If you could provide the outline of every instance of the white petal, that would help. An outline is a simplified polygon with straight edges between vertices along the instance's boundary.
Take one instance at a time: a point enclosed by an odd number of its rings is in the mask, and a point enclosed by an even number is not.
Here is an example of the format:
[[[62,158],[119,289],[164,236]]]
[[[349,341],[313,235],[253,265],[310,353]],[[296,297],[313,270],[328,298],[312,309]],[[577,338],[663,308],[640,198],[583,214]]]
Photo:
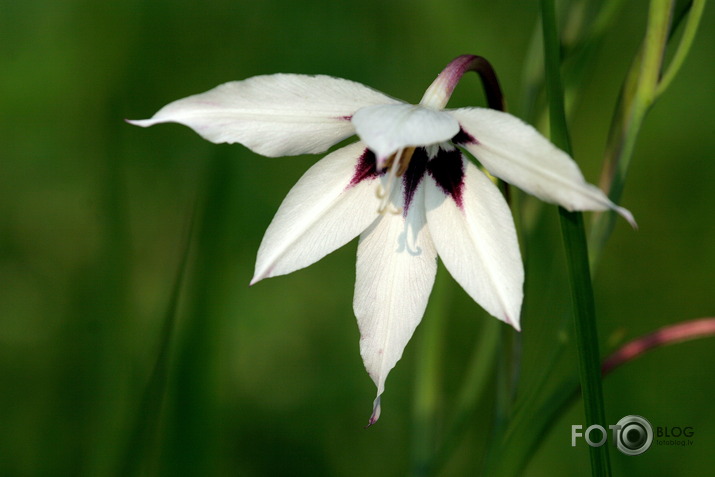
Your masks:
[[[463,159],[465,174],[461,194],[461,207],[439,187],[431,176],[427,176],[425,202],[427,221],[436,249],[446,268],[467,293],[489,313],[519,330],[519,322],[523,293],[524,272],[516,232],[510,210],[496,186],[470,162]]]
[[[379,402],[387,375],[401,357],[404,348],[424,314],[436,272],[436,253],[425,222],[423,203],[424,184],[416,190],[406,218],[401,215],[385,214],[361,235],[358,249],[355,293],[353,306],[361,333],[360,350],[367,371],[378,388],[370,424],[374,423],[379,416],[380,408]],[[398,207],[402,206],[402,198],[396,200]]]
[[[286,274],[310,265],[350,241],[367,228],[378,216],[379,200],[376,195],[377,183],[376,177],[353,183],[360,157],[367,152],[365,145],[358,142],[335,151],[312,166],[293,187],[284,200],[268,228],[259,247],[255,272],[252,284],[264,278]]]
[[[359,110],[353,115],[352,120],[358,135],[377,156],[378,168],[382,168],[386,159],[399,150],[409,147],[425,146],[447,141],[456,135],[459,131],[459,124],[450,114],[426,107],[406,104],[385,104],[381,105],[365,107]]]
[[[472,108],[464,108],[450,111],[459,122],[463,130],[476,141],[463,144],[482,164],[492,174],[528,192],[545,201],[558,204],[570,211],[614,209],[635,227],[634,219],[629,211],[612,203],[600,189],[586,182],[577,165],[569,155],[557,148],[532,127],[519,119],[506,113],[490,109]]]
[[[336,143],[354,134],[350,118],[358,109],[367,105],[396,103],[394,99],[358,83],[343,79],[320,75],[275,74],[254,77],[241,81],[226,83],[204,93],[178,100],[164,107],[150,119],[128,122],[144,127],[166,122],[176,122],[190,127],[206,139],[216,143],[240,143],[258,153],[271,157],[323,152]]]

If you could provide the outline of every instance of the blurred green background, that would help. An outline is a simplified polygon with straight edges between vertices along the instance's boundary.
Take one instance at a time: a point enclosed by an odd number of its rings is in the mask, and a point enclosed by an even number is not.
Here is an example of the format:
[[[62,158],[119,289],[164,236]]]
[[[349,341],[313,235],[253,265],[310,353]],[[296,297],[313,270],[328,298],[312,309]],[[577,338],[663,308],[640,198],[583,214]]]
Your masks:
[[[123,118],[147,118],[167,102],[231,81],[274,72],[319,73],[348,78],[416,103],[437,73],[457,54],[472,53],[488,57],[499,74],[512,113],[538,122],[524,95],[524,73],[538,21],[538,1],[401,0],[397,1],[187,0],[0,0],[0,476],[102,475],[406,475],[409,463],[415,361],[422,335],[419,329],[388,381],[380,423],[364,431],[375,390],[358,356],[358,330],[352,312],[355,242],[304,270],[247,287],[262,234],[287,191],[316,157],[265,159],[240,146],[212,145],[182,125],[164,125],[145,130],[124,123]],[[636,232],[620,220],[594,278],[603,351],[666,324],[715,314],[715,190],[715,61],[715,15],[708,9],[688,60],[673,84],[648,117],[638,142],[623,201],[640,223]],[[645,415],[655,426],[694,426],[693,447],[656,446],[638,458],[611,452],[615,475],[704,475],[715,470],[714,341],[701,340],[659,350],[614,372],[604,383],[608,419],[614,423],[627,414]],[[620,85],[642,38],[648,2],[626,1],[587,68],[570,120],[576,158],[590,182],[597,182],[605,141]],[[522,321],[524,356],[519,393],[543,373],[556,324],[567,317],[568,299],[556,207],[546,205],[537,217],[538,240],[528,245],[526,302]],[[447,299],[439,312],[448,320],[442,351],[442,399],[445,419],[484,321],[489,319],[441,269]],[[571,447],[570,425],[585,423],[579,404],[561,415],[525,475],[582,475],[588,461],[586,445]],[[494,375],[444,475],[478,475],[493,418]],[[484,104],[477,78],[465,77],[450,106]],[[190,228],[193,232],[184,279],[176,286]],[[573,349],[560,360],[564,375],[576,372]],[[602,2],[563,2],[566,7],[582,4],[594,9]]]

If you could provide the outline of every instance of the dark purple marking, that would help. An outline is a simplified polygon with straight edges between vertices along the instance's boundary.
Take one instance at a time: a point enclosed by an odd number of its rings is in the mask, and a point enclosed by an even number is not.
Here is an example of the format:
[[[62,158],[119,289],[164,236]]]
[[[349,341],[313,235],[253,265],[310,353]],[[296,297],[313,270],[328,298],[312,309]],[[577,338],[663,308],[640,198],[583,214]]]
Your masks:
[[[336,119],[342,120],[351,121],[353,116],[351,115],[347,115],[345,116],[341,116]]]
[[[460,150],[455,149],[450,151],[440,150],[437,156],[427,163],[427,171],[434,179],[437,184],[443,191],[447,195],[451,196],[459,208],[462,209],[463,205],[464,170],[464,166]]]
[[[404,184],[403,195],[404,199],[403,216],[406,217],[415,193],[425,173],[427,165],[428,159],[426,151],[424,148],[417,148],[414,152],[407,168],[402,178],[403,186]]]
[[[376,169],[376,159],[373,152],[366,148],[363,153],[358,159],[354,174],[347,187],[348,188],[354,187],[364,180],[368,179],[372,179],[378,176],[379,174]]]
[[[479,141],[472,136],[460,127],[460,131],[451,139],[451,142],[457,145],[472,144],[479,144]]]

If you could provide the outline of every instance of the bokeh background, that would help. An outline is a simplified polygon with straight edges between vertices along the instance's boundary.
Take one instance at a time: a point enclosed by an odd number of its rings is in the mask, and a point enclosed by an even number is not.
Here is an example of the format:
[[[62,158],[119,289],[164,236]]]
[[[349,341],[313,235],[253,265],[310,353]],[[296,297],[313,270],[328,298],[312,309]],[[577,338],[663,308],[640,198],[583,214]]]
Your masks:
[[[539,2],[459,0],[309,0],[142,0],[0,0],[0,476],[102,475],[405,475],[409,468],[415,364],[422,334],[420,328],[388,380],[380,423],[365,431],[374,391],[358,354],[358,333],[351,307],[356,242],[304,270],[248,287],[262,234],[287,191],[316,157],[262,159],[241,146],[212,145],[185,127],[167,124],[146,130],[127,125],[123,118],[147,118],[167,102],[231,81],[274,72],[319,73],[348,78],[415,103],[438,72],[455,56],[468,52],[488,57],[499,74],[511,112],[539,125],[539,106],[528,107],[524,66],[533,59]],[[595,274],[595,291],[603,352],[663,325],[715,314],[715,161],[715,61],[715,16],[709,8],[684,68],[647,118],[638,142],[623,201],[640,223],[636,232],[620,220]],[[658,426],[695,426],[692,447],[656,446],[638,458],[611,452],[615,475],[704,475],[715,470],[714,341],[702,340],[660,349],[614,372],[604,383],[608,419],[614,423],[627,414],[641,414]],[[588,65],[569,119],[576,158],[590,182],[597,182],[607,133],[621,83],[643,35],[648,3],[638,0],[625,2]],[[525,357],[517,393],[523,393],[543,372],[556,323],[568,317],[568,296],[556,208],[536,206],[537,240],[528,245],[528,282],[522,336]],[[442,400],[445,418],[487,316],[440,270],[446,298],[441,305],[447,324],[442,343]],[[561,413],[525,475],[580,475],[589,465],[586,445],[570,446],[570,426],[585,421],[578,404]],[[479,475],[494,418],[493,376],[444,475]],[[465,77],[450,106],[484,104],[477,77]],[[565,376],[576,371],[572,348],[559,360]],[[566,7],[582,5],[586,15],[602,2],[563,2]]]

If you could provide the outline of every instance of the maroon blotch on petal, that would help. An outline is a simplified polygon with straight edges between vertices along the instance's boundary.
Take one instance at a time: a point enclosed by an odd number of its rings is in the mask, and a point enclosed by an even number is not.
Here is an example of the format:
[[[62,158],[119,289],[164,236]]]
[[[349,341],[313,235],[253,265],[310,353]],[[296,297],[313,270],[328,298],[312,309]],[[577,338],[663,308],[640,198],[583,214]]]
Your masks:
[[[348,186],[348,188],[354,187],[364,180],[368,179],[372,179],[378,176],[379,174],[376,169],[376,159],[373,152],[366,148],[363,153],[359,158],[352,178]]]
[[[404,203],[403,214],[406,217],[409,208],[414,197],[415,192],[423,177],[427,166],[428,159],[426,151],[424,148],[417,148],[414,152],[410,160],[409,165],[402,178],[403,184]]]
[[[451,151],[440,150],[437,156],[428,162],[427,167],[427,171],[434,179],[437,184],[444,193],[452,198],[460,209],[463,207],[463,199],[462,195],[464,184],[464,166],[462,156],[460,151],[455,149]]]
[[[460,130],[451,140],[451,142],[458,145],[471,144],[479,144],[479,141],[471,135],[464,130],[465,129],[460,128]]]

